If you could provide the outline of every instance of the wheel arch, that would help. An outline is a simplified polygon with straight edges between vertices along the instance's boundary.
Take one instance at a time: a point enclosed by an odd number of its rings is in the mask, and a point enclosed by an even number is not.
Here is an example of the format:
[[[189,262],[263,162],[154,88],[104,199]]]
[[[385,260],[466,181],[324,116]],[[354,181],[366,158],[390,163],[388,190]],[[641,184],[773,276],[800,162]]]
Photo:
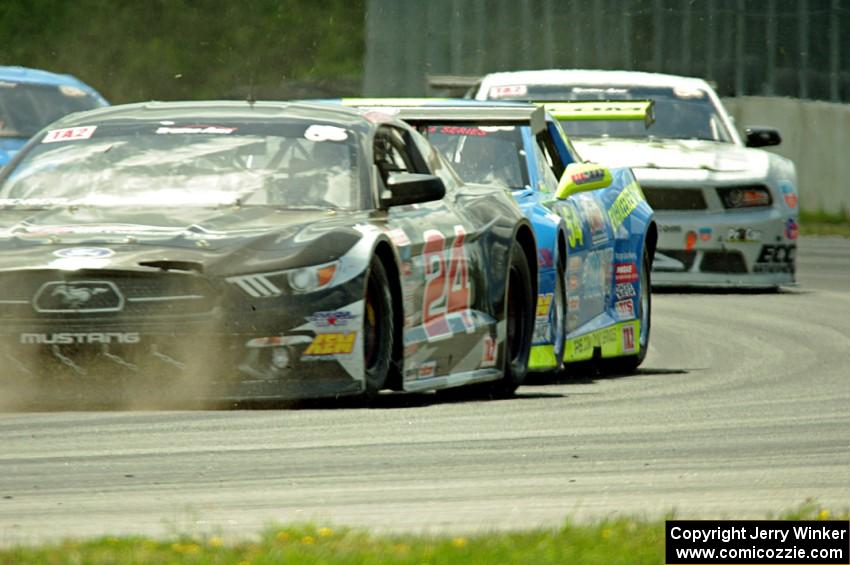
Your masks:
[[[530,225],[524,223],[519,226],[515,235],[515,239],[520,245],[528,261],[529,267],[531,274],[533,293],[533,298],[535,301],[539,290],[538,268],[537,249],[536,240],[532,229]]]
[[[558,260],[563,261],[566,269],[568,257],[568,253],[567,238],[563,224],[558,228],[557,243],[556,241],[558,256]]]
[[[400,271],[396,255],[391,245],[386,241],[380,241],[376,244],[373,254],[382,264],[387,274],[393,308],[393,346],[389,372],[387,376],[386,387],[395,390],[401,390],[403,386],[402,378],[403,372],[403,336],[404,316]]]
[[[649,223],[645,237],[644,244],[649,260],[649,267],[651,269],[655,254],[658,238],[658,231],[656,222],[654,220]]]

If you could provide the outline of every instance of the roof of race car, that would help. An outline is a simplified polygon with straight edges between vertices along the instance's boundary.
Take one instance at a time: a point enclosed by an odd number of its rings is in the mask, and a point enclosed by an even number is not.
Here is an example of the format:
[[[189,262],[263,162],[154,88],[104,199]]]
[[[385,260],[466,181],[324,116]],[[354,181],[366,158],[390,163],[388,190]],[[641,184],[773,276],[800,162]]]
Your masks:
[[[152,120],[181,118],[238,120],[243,119],[313,119],[339,123],[353,129],[371,129],[376,121],[393,121],[391,116],[384,115],[370,119],[368,109],[354,109],[324,104],[263,101],[252,102],[227,100],[211,100],[209,101],[186,101],[164,102],[154,101],[113,106],[72,114],[55,122],[54,127],[90,123],[94,121],[101,122],[133,120]]]
[[[482,81],[482,88],[497,86],[521,84],[544,84],[549,85],[572,84],[580,83],[586,85],[611,85],[657,87],[677,87],[707,90],[711,88],[704,79],[675,75],[634,71],[602,70],[570,69],[539,70],[506,72],[487,74]]]
[[[361,99],[342,99],[343,105],[366,108],[370,107],[380,110],[385,110],[404,121],[430,121],[434,120],[464,122],[479,122],[531,124],[532,130],[536,133],[545,129],[546,115],[545,111],[541,106],[527,103],[478,101],[454,99],[406,99],[402,98],[384,99],[377,98]]]
[[[73,86],[81,89],[88,93],[100,98],[102,98],[98,92],[72,75],[55,73],[48,71],[17,66],[0,66],[0,81],[30,84],[36,84],[56,86]]]

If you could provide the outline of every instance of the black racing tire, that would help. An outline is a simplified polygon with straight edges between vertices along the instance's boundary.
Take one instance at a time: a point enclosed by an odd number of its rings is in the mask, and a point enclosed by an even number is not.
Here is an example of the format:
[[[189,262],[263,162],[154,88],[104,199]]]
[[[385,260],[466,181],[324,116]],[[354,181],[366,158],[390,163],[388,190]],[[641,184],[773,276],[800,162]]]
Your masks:
[[[640,323],[639,352],[635,355],[626,356],[604,360],[601,367],[604,373],[611,374],[626,374],[635,372],[645,359],[648,350],[651,326],[651,270],[648,252],[644,250],[640,275],[640,292],[638,306]]]
[[[362,395],[365,400],[373,400],[385,386],[391,365],[394,339],[394,320],[392,299],[386,270],[379,258],[372,258],[370,265],[365,288],[363,322],[364,389]]]
[[[556,364],[553,371],[562,371],[564,364],[564,356],[566,344],[566,337],[568,332],[567,323],[567,297],[566,290],[567,286],[566,275],[566,257],[559,257],[556,267],[552,314],[550,321],[553,329],[553,348]]]
[[[503,377],[489,385],[492,398],[509,398],[523,382],[528,372],[528,365],[534,329],[536,297],[534,296],[531,272],[527,258],[520,245],[516,241],[511,249],[510,262],[506,279],[505,300],[505,318],[506,333],[503,351]]]

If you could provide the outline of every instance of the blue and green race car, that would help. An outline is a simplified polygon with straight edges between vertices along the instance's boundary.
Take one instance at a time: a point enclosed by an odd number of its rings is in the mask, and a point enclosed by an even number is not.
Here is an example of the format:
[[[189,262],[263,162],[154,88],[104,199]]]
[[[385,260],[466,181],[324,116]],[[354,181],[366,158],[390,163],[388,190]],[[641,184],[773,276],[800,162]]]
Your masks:
[[[539,293],[537,299],[535,333],[529,366],[532,371],[560,370],[568,363],[595,360],[605,372],[630,372],[641,364],[648,350],[651,322],[651,296],[650,273],[658,235],[654,215],[630,169],[622,168],[611,169],[581,161],[556,119],[539,106],[450,100],[412,99],[345,99],[342,103],[387,112],[416,126],[445,156],[466,182],[501,185],[511,190],[520,207],[533,224],[538,246]]]

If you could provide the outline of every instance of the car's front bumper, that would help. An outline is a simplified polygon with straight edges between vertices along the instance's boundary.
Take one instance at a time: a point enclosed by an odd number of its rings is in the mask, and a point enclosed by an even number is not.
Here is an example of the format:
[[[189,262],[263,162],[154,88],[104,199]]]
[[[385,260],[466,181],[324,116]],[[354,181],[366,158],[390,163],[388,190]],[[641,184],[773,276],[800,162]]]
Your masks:
[[[652,286],[773,287],[795,283],[797,222],[796,217],[775,208],[762,210],[697,213],[662,211],[656,212],[659,229],[659,236],[652,273]]]
[[[35,314],[25,319],[6,317],[0,328],[0,390],[39,399],[55,396],[76,399],[100,396],[107,400],[131,396],[182,395],[187,401],[319,398],[355,394],[363,390],[362,275],[344,286],[303,296],[283,296],[217,305],[206,312],[189,315],[155,318],[80,315],[46,318]]]

